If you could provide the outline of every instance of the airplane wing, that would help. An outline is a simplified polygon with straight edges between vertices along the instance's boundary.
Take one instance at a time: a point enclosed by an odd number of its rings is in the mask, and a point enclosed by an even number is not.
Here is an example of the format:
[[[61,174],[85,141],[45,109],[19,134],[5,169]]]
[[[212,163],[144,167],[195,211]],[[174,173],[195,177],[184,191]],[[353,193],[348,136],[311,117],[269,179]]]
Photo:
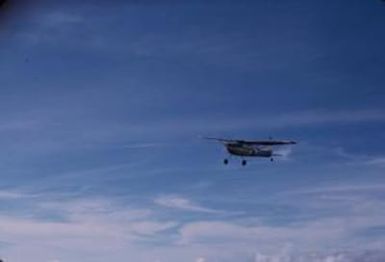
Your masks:
[[[219,138],[207,137],[203,137],[203,139],[209,140],[213,140],[219,142],[229,143],[234,142],[239,142],[236,140],[227,139]]]
[[[252,145],[261,145],[266,146],[283,145],[289,145],[296,144],[296,142],[295,141],[287,140],[256,140],[252,141],[242,141],[243,144]]]
[[[296,142],[295,141],[287,140],[240,140],[228,139],[218,138],[204,137],[204,138],[209,140],[213,140],[224,143],[235,143],[247,145],[258,145],[265,146],[284,145],[289,145],[296,144]]]

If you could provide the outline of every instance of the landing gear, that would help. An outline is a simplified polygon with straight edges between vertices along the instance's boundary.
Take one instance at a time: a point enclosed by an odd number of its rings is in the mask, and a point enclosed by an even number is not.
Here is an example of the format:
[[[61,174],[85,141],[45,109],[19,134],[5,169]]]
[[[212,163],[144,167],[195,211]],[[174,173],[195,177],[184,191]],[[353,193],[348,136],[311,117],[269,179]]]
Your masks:
[[[272,158],[270,158],[270,161],[273,162],[275,160]]]
[[[243,159],[242,158],[241,164],[242,166],[246,166],[247,164],[247,160]],[[229,159],[225,158],[223,161],[224,166],[225,165],[228,165],[229,163]]]

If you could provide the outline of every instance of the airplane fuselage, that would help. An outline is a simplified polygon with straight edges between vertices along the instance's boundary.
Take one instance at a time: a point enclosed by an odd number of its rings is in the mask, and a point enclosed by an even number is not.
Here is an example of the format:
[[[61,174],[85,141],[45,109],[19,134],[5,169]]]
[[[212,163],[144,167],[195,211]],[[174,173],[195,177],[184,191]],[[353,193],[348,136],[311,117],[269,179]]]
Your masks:
[[[205,137],[205,139],[214,140],[223,144],[230,155],[240,156],[242,159],[242,164],[244,167],[247,163],[246,157],[255,157],[270,158],[270,161],[274,161],[273,157],[278,156],[283,156],[272,151],[277,146],[293,145],[297,142],[290,140],[274,140],[270,138],[269,140],[246,140],[228,139],[208,137]],[[226,165],[230,162],[226,157],[222,162]]]
[[[229,143],[225,145],[228,152],[233,155],[247,157],[264,157],[269,158],[273,156],[273,150],[269,148],[260,148],[253,146],[235,143]]]

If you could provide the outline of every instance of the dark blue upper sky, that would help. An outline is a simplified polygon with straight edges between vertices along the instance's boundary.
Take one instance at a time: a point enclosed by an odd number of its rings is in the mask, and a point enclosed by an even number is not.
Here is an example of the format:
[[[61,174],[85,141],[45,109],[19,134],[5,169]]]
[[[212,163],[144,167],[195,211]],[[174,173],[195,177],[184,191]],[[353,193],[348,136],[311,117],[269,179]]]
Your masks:
[[[254,261],[309,260],[308,253],[315,251],[320,260],[331,256],[352,261],[369,249],[371,261],[381,261],[385,238],[384,229],[385,105],[385,5],[380,1],[209,1],[144,0],[130,1],[40,1],[33,2],[17,0],[0,10],[0,209],[0,255],[16,261],[94,261],[135,259],[135,261]],[[220,165],[226,154],[219,145],[202,141],[199,136],[258,139],[272,137],[299,140],[299,145],[283,151],[285,157],[273,163],[253,159],[246,168],[241,168],[237,159],[232,159],[229,167]]]

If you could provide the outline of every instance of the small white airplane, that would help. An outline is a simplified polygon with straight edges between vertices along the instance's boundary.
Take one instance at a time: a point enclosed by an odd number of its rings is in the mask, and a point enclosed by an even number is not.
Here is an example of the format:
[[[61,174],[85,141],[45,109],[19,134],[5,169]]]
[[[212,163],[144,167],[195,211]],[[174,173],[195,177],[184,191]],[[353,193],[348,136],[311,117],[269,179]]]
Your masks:
[[[248,163],[243,157],[255,157],[270,158],[271,161],[275,161],[273,157],[278,156],[283,156],[280,154],[274,153],[273,147],[276,146],[293,145],[298,143],[290,140],[251,140],[253,141],[247,140],[243,140],[225,139],[219,138],[205,137],[203,139],[214,140],[223,144],[230,155],[233,155],[242,157],[242,164],[244,166]],[[229,162],[229,161],[226,157],[223,162],[226,166]]]

